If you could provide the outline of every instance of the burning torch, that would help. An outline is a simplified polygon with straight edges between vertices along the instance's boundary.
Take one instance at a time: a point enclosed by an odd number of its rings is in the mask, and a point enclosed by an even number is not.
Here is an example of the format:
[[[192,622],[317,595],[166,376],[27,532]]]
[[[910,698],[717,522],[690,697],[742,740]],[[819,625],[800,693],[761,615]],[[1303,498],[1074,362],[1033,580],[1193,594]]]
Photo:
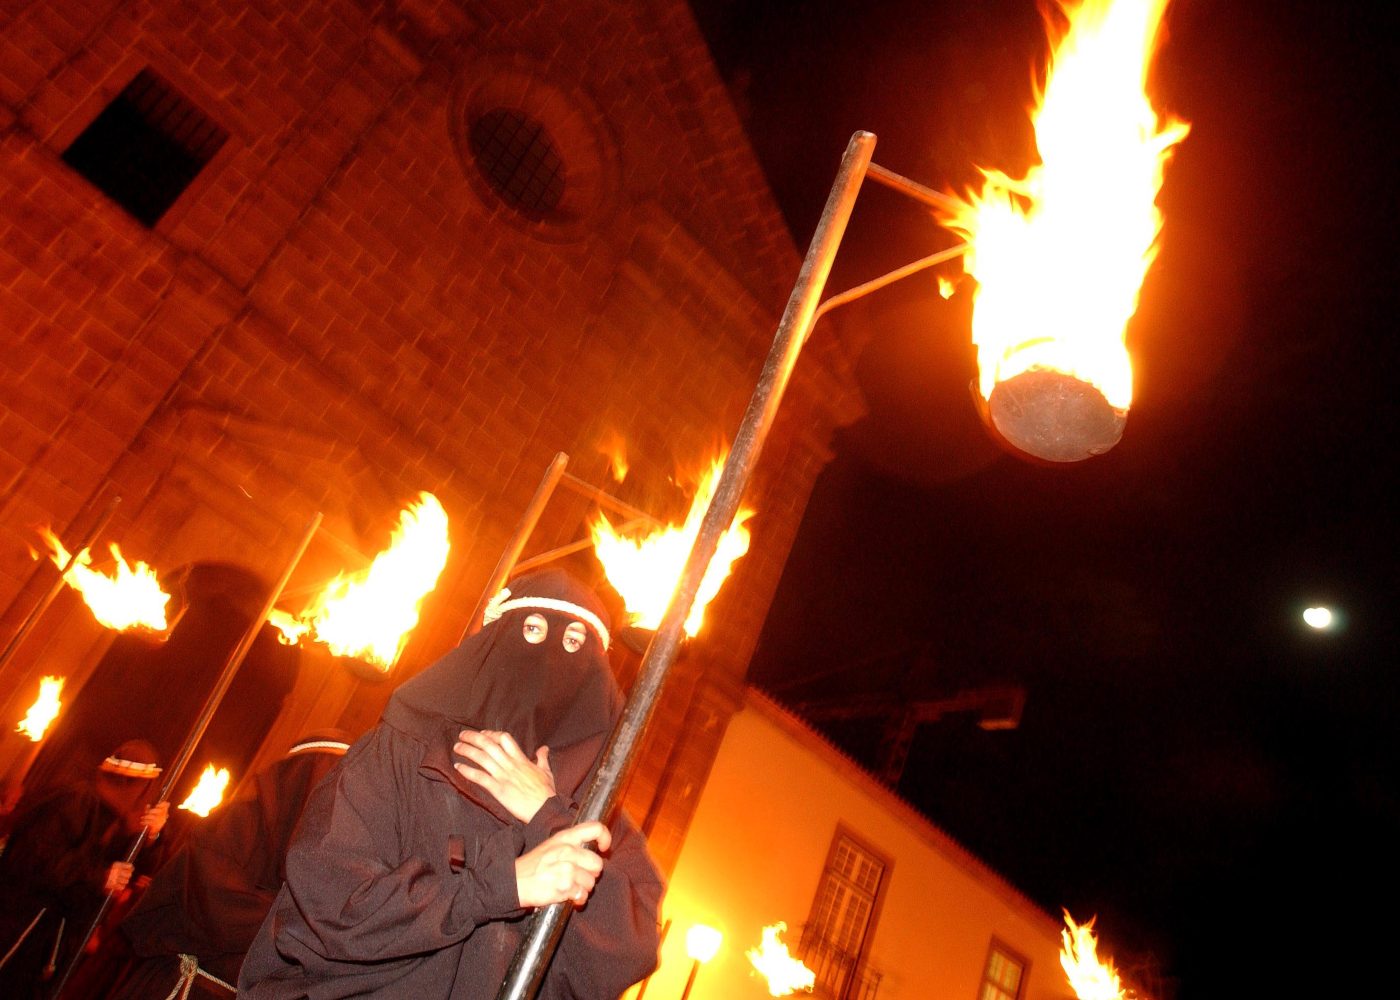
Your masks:
[[[7,813],[13,810],[23,792],[24,783],[39,754],[43,739],[62,708],[61,695],[65,681],[62,677],[46,676],[41,679],[38,697],[19,724],[16,731],[29,739],[30,746],[21,762],[6,776],[3,787],[0,791],[0,814]]]
[[[16,651],[68,581],[70,572],[77,563],[79,555],[86,552],[112,519],[120,502],[121,497],[114,497],[77,551],[59,564],[60,573],[40,600],[32,607],[19,627],[0,652],[0,674],[4,670]]]
[[[967,269],[978,281],[973,323],[985,417],[1003,439],[1044,462],[1071,462],[1102,453],[1117,444],[1130,400],[1131,369],[1121,341],[1155,248],[1161,221],[1154,204],[1166,156],[1187,132],[1182,123],[1161,124],[1143,89],[1166,0],[1087,0],[1066,12],[1070,23],[1055,49],[1034,124],[1042,164],[1023,179],[986,171],[988,191],[963,203],[871,163],[876,136],[860,131],[852,137],[707,511],[625,707],[579,810],[578,822],[607,819],[679,646],[684,625],[722,537],[731,525],[803,345],[819,315],[819,300],[865,176],[936,206],[948,226],[969,240],[829,300],[823,311],[955,256],[968,255]],[[556,904],[534,912],[496,1000],[528,1000],[536,995],[568,916],[568,904]]]
[[[320,525],[323,515],[318,512],[310,520],[289,562],[269,593],[260,613],[255,615],[237,644],[231,651],[216,682],[171,766],[166,770],[164,783],[157,797],[156,802],[168,801],[230,685]],[[63,989],[85,952],[87,944],[105,916],[115,896],[109,892],[104,898],[68,964],[59,978],[53,991],[53,996],[61,996]],[[128,864],[133,863],[147,841],[148,829],[144,827],[136,836],[123,860]]]

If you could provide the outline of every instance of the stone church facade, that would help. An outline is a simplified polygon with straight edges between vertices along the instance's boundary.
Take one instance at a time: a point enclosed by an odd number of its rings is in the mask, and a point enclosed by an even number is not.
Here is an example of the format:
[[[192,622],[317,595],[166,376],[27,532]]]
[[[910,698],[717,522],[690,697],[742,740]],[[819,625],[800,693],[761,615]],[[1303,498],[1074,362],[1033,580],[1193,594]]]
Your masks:
[[[291,603],[338,573],[362,569],[385,544],[398,512],[422,490],[437,496],[450,517],[453,550],[392,677],[378,681],[316,648],[290,653],[260,646],[218,729],[247,773],[310,728],[371,726],[394,684],[455,644],[553,456],[568,454],[568,474],[637,507],[679,521],[687,502],[670,480],[696,471],[732,439],[801,262],[687,6],[668,0],[595,0],[529,5],[493,0],[331,0],[302,4],[209,0],[45,0],[7,3],[0,15],[0,316],[8,346],[0,357],[0,640],[11,645],[0,671],[0,707],[11,730],[46,673],[67,676],[71,719],[150,719],[177,746],[225,648],[193,632],[197,618],[250,617],[317,511],[325,518],[286,590]],[[859,412],[848,363],[832,338],[818,338],[803,357],[747,495],[754,543],[670,678],[626,796],[664,866],[672,864],[726,722],[741,700],[747,664],[833,430]],[[187,612],[169,637],[114,636],[65,589],[47,604],[58,570],[33,554],[43,525],[73,547],[106,517],[97,563],[111,541],[186,587],[173,602]],[[525,557],[582,538],[593,503],[579,490],[558,490],[526,547]],[[624,441],[631,471],[620,483],[610,472],[609,443]],[[11,733],[0,747],[0,769],[16,767],[27,751]]]

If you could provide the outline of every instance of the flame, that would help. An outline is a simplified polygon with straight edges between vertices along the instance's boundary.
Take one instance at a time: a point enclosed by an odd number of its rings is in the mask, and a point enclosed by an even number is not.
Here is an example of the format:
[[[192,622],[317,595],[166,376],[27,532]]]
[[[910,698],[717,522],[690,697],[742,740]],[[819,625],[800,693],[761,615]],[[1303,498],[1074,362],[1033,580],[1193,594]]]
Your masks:
[[[60,696],[65,682],[63,677],[45,676],[40,680],[40,689],[38,697],[28,710],[25,717],[19,724],[16,730],[36,743],[42,740],[49,726],[57,716],[62,706]]]
[[[1102,963],[1096,956],[1097,942],[1093,927],[1096,918],[1091,918],[1085,925],[1077,925],[1066,910],[1063,917],[1067,926],[1061,933],[1062,941],[1060,961],[1069,983],[1079,1000],[1122,1000],[1124,993],[1117,973],[1111,961]]]
[[[629,471],[629,464],[627,459],[625,439],[616,431],[608,431],[598,450],[609,459],[610,471],[615,481],[620,483],[624,481]]]
[[[941,298],[948,301],[955,293],[958,286],[958,282],[943,275],[937,275],[938,292]]]
[[[377,556],[367,571],[359,574],[337,576],[301,615],[294,617],[284,612],[274,612],[268,620],[282,631],[282,640],[291,644],[308,635],[327,646],[337,655],[355,657],[387,672],[397,660],[412,629],[418,624],[422,600],[432,591],[446,563],[449,547],[447,514],[433,493],[421,492],[418,501],[402,511],[388,548]]]
[[[163,632],[167,627],[166,606],[171,597],[162,589],[154,571],[145,562],[126,563],[117,544],[113,543],[108,547],[116,565],[111,575],[106,575],[91,568],[91,556],[88,549],[81,550],[63,580],[80,594],[98,622],[106,627],[118,630],[140,627]],[[60,570],[67,566],[71,557],[65,546],[48,528],[42,528],[40,534],[51,550],[50,558]]]
[[[632,622],[650,630],[658,627],[680,578],[724,466],[724,456],[715,460],[701,479],[683,527],[662,527],[643,537],[629,538],[622,536],[601,512],[590,526],[595,551],[612,586],[621,594]],[[704,577],[684,626],[687,635],[696,636],[703,623],[705,608],[720,590],[733,565],[749,549],[750,533],[743,525],[755,511],[741,508],[721,539]]]
[[[279,630],[279,641],[285,645],[296,645],[304,638],[310,636],[313,630],[313,623],[279,609],[273,609],[268,616],[268,622]]]
[[[977,280],[972,333],[978,352],[981,395],[988,399],[997,383],[1034,369],[1052,369],[1096,386],[1111,406],[1125,412],[1132,400],[1132,367],[1124,342],[1126,324],[1136,310],[1140,285],[1155,255],[1162,217],[1154,205],[1171,147],[1185,138],[1189,125],[1171,118],[1162,124],[1143,90],[1167,0],[1085,0],[1063,7],[1070,23],[1054,49],[1039,108],[1031,113],[1041,160],[1020,180],[986,169],[984,191],[952,211],[945,224],[966,236],[972,246],[964,263]]]
[[[230,772],[225,768],[215,769],[214,764],[208,764],[201,774],[196,786],[178,808],[192,812],[202,817],[207,817],[211,811],[219,805],[230,780]]]
[[[778,939],[787,929],[785,921],[763,928],[761,946],[746,951],[746,955],[753,966],[766,980],[770,996],[777,997],[788,995],[798,990],[811,992],[815,984],[815,973],[810,970],[799,960],[790,955],[787,946]]]

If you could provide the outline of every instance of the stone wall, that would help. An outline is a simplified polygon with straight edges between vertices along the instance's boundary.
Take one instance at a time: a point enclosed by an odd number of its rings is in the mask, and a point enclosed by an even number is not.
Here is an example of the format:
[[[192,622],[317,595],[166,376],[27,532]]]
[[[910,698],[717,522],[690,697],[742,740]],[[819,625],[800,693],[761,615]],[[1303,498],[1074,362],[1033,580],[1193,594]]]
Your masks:
[[[9,640],[50,591],[58,572],[30,555],[44,524],[74,546],[121,497],[102,539],[169,573],[196,563],[232,563],[268,582],[277,578],[313,512],[326,517],[288,589],[293,595],[366,562],[384,546],[400,509],[423,489],[438,496],[451,518],[453,547],[447,568],[394,674],[400,679],[452,647],[552,456],[567,452],[570,473],[639,507],[679,518],[686,502],[670,479],[696,471],[733,437],[800,263],[687,7],[673,2],[538,4],[336,0],[315,4],[47,0],[8,4],[0,20],[0,316],[9,346],[0,362],[0,639]],[[665,695],[626,801],[633,813],[647,813],[659,856],[669,866],[727,719],[834,425],[852,419],[858,406],[845,361],[825,337],[803,360],[748,495],[755,541]],[[63,160],[61,155],[141,70],[155,74],[230,136],[154,226],[142,224]],[[483,114],[504,107],[543,127],[563,167],[563,199],[536,219],[509,205],[485,177],[468,136]],[[0,706],[11,729],[46,672],[68,674],[73,695],[112,640],[65,590],[0,670]],[[313,725],[371,725],[393,684],[358,680],[332,658],[310,651],[274,728],[254,735],[265,760]],[[581,537],[590,505],[561,490],[525,554]],[[602,446],[615,435],[627,442],[631,473],[616,484]],[[24,753],[7,737],[0,766]]]

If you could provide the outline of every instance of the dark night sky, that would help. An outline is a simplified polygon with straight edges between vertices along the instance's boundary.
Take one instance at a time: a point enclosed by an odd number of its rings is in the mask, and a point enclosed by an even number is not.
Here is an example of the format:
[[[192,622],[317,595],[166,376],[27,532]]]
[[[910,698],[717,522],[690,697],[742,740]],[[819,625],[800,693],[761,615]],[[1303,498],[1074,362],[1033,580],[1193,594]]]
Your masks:
[[[1129,333],[1137,395],[1123,440],[1108,456],[1065,467],[1035,466],[1005,455],[979,426],[967,390],[974,373],[965,293],[943,303],[927,282],[912,279],[841,310],[843,325],[879,329],[857,368],[871,415],[838,435],[835,459],[820,479],[754,661],[752,679],[789,702],[875,691],[926,699],[995,680],[1021,681],[1030,693],[1019,730],[987,733],[960,716],[921,729],[899,790],[1051,912],[1098,918],[1104,948],[1126,968],[1157,970],[1184,1000],[1222,996],[1325,996],[1391,979],[1377,959],[1394,951],[1367,909],[1390,913],[1400,821],[1394,661],[1397,534],[1390,509],[1396,453],[1396,146],[1393,135],[1395,16],[1364,5],[1176,0],[1156,70],[1154,102],[1193,125],[1165,176],[1163,244]],[[805,248],[850,134],[864,128],[880,136],[875,162],[944,190],[972,182],[978,164],[1018,170],[1030,157],[1030,69],[1045,47],[1033,0],[813,2],[697,0],[695,7],[799,246]],[[837,291],[953,242],[909,201],[876,187],[863,192],[829,287]],[[1346,618],[1334,633],[1308,633],[1297,617],[1311,603],[1332,603]]]

